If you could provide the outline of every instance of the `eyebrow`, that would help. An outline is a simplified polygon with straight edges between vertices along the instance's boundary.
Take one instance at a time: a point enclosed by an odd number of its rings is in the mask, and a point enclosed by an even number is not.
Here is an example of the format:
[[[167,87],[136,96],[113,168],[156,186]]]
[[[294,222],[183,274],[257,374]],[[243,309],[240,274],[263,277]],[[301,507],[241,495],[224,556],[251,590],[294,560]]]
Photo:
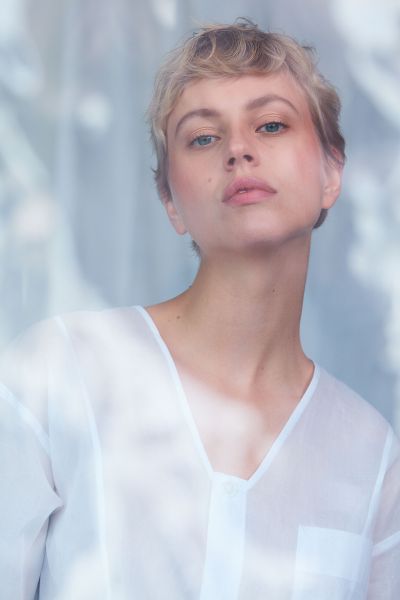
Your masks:
[[[295,113],[299,114],[298,110],[294,104],[286,98],[276,94],[267,94],[255,99],[248,102],[245,107],[246,110],[253,110],[264,106],[273,102],[278,101],[282,102],[289,106]]]
[[[196,109],[189,112],[184,115],[178,122],[175,129],[175,138],[179,130],[186,121],[194,117],[200,116],[201,117],[210,117],[214,118],[222,115],[216,110],[205,108],[199,108],[201,109]]]
[[[267,94],[249,101],[245,106],[245,111],[251,111],[277,101],[283,102],[287,105],[297,114],[299,114],[298,110],[292,102],[282,96],[275,94]],[[183,116],[178,122],[175,129],[175,138],[177,135],[179,130],[186,121],[195,117],[206,117],[217,118],[221,116],[220,112],[214,109],[204,108],[201,108],[190,111]]]

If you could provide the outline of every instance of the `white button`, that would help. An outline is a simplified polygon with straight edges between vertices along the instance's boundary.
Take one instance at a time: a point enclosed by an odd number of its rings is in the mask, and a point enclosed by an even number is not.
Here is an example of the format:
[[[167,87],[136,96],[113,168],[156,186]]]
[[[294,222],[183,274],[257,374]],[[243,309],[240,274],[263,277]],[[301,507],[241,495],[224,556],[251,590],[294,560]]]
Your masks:
[[[234,496],[238,493],[239,489],[238,484],[230,480],[226,480],[223,485],[226,495],[230,496]]]

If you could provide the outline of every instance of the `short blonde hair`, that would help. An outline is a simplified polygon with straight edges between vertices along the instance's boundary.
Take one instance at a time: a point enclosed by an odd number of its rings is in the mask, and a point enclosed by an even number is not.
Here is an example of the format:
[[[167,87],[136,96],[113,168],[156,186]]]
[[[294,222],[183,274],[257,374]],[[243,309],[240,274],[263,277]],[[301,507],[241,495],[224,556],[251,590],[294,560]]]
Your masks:
[[[251,74],[268,74],[285,71],[291,74],[305,93],[314,125],[326,158],[343,163],[345,159],[345,142],[340,130],[339,119],[341,104],[335,89],[319,72],[316,66],[314,50],[310,47],[301,45],[289,36],[278,33],[265,32],[259,29],[257,25],[246,19],[240,19],[231,25],[208,24],[196,32],[180,46],[171,51],[157,73],[153,95],[148,112],[152,140],[156,154],[157,164],[155,171],[155,178],[159,194],[162,200],[171,196],[168,182],[167,127],[168,118],[186,86],[193,81],[209,78],[234,77]],[[319,226],[325,219],[327,210],[323,209],[315,227]]]

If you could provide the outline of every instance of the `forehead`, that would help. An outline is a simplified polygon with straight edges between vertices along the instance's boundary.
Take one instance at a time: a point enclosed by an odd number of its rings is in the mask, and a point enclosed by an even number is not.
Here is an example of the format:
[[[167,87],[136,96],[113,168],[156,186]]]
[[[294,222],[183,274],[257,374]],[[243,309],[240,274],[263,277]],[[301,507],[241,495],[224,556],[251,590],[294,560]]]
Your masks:
[[[233,78],[205,78],[193,81],[184,88],[168,118],[168,126],[169,130],[178,124],[184,115],[200,109],[207,109],[214,110],[222,114],[231,111],[243,110],[244,111],[263,106],[291,106],[301,116],[309,116],[309,106],[305,92],[292,75],[286,72],[279,72],[270,74],[243,75]],[[258,98],[262,100],[257,103]]]

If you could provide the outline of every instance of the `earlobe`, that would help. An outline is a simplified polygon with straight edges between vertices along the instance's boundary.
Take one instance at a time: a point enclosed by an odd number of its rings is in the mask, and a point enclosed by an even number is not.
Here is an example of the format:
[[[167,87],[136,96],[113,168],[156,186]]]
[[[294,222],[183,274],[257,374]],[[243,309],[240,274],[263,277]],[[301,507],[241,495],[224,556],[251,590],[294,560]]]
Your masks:
[[[179,213],[171,197],[169,197],[164,200],[163,198],[163,204],[168,216],[168,217],[176,232],[181,235],[184,235],[187,231]]]

